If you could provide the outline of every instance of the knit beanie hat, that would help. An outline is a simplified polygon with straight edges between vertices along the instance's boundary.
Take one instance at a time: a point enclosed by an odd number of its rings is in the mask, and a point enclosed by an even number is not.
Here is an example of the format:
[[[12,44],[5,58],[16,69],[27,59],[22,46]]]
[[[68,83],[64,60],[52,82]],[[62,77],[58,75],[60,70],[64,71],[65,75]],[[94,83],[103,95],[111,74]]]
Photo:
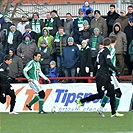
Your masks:
[[[22,17],[27,18],[28,17],[27,14],[23,13],[22,16]]]
[[[100,29],[98,28],[94,28],[94,32],[96,30],[100,32]]]
[[[30,28],[31,29],[30,25],[28,23],[26,26],[25,24],[25,29],[26,29]]]
[[[10,18],[9,14],[4,14],[4,18]]]
[[[84,20],[83,23],[83,25],[88,25],[89,24],[87,20]]]
[[[83,44],[83,43],[87,44],[87,42],[88,41],[84,40],[80,43]]]
[[[74,38],[73,37],[69,37],[68,40],[68,42],[74,42]]]
[[[40,43],[42,44],[46,44],[47,46],[47,41],[45,39]]]
[[[25,37],[29,37],[31,41],[32,38],[30,34],[26,32],[23,37],[23,40],[25,40]]]

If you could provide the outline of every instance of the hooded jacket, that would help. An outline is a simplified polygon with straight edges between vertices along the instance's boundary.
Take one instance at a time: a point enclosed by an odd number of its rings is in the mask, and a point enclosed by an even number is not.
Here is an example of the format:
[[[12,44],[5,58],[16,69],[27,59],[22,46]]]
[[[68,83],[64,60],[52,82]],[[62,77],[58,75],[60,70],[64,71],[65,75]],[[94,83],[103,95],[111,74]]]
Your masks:
[[[14,78],[18,77],[22,75],[23,66],[22,59],[16,55],[15,56],[15,51],[13,49],[9,49],[9,50],[13,51],[12,62],[9,66],[10,70],[9,68],[9,76],[13,78]]]
[[[25,37],[23,37],[23,42],[18,46],[17,51],[17,55],[21,57],[21,53],[22,54],[24,55],[23,61],[23,65],[25,65],[31,60],[32,60],[34,52],[37,52],[38,50],[38,49],[34,40],[30,39],[32,40],[28,43],[30,44],[26,44],[24,40]]]
[[[44,27],[42,30],[42,35],[38,40],[38,48],[40,48],[41,44],[41,43],[44,39],[48,42],[48,46],[50,50],[50,54],[53,54],[54,52],[52,45],[54,40],[54,37],[53,36],[49,34],[49,31],[47,27]],[[46,36],[44,36],[44,30],[47,30],[48,35]]]
[[[113,26],[113,32],[111,32],[109,36],[113,36],[112,35],[116,37],[117,42],[115,46],[116,52],[116,54],[124,54],[124,52],[127,52],[127,43],[126,34],[125,33],[121,31],[121,24],[118,22],[116,22]],[[115,30],[115,27],[116,25],[119,26],[120,29],[118,33],[116,34],[114,30]]]

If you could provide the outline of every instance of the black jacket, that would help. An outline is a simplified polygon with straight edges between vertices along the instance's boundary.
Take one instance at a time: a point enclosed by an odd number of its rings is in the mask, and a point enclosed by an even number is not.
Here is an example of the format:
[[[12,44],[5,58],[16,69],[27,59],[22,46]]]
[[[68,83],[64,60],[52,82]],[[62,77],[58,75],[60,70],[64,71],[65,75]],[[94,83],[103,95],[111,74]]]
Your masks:
[[[0,90],[5,93],[7,91],[5,90],[11,87],[9,80],[8,82],[9,75],[8,77],[9,69],[8,65],[4,62],[5,63],[0,64]]]
[[[107,14],[107,20],[106,18],[108,30],[108,36],[113,30],[113,26],[115,21],[120,15],[114,11],[111,15],[111,13],[110,10]]]
[[[82,49],[81,50],[79,62],[80,71],[80,75],[83,76],[89,76],[89,75],[87,72],[86,74],[85,67],[89,67],[90,71],[90,72],[94,72],[94,69],[92,64],[92,60],[91,49],[87,46],[86,48]]]
[[[100,76],[100,75],[107,76],[105,75],[109,76],[110,75],[109,71],[109,67],[110,68],[116,72],[117,74],[117,69],[115,68],[111,62],[110,52],[108,48],[105,47],[105,48],[99,51],[97,57],[96,63],[97,67],[97,74],[95,75]]]

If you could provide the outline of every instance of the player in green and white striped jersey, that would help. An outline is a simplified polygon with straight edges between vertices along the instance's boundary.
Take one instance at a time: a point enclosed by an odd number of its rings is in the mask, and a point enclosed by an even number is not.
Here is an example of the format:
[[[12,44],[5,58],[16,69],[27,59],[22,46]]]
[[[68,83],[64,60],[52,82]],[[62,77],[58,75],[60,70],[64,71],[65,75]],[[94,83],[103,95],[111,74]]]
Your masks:
[[[39,77],[41,77],[48,81],[49,82],[51,81],[43,74],[41,70],[41,66],[39,62],[41,57],[41,53],[39,52],[35,52],[33,56],[33,60],[31,60],[31,61],[27,63],[26,67],[23,69],[23,73],[27,80],[28,80],[29,84],[30,87],[34,90],[37,95],[33,98],[29,104],[26,104],[26,105],[29,110],[33,110],[31,108],[31,106],[39,100],[39,114],[43,114],[47,113],[43,111],[43,107],[45,94],[44,90],[42,89],[40,84],[39,81]]]
[[[115,106],[116,112],[117,110],[119,105],[120,99],[122,94],[120,89],[120,85],[116,77],[116,73],[111,69],[110,68],[111,74],[111,81],[112,79],[111,83],[114,85],[115,93],[115,104],[116,108]],[[115,52],[116,54],[115,46],[117,41],[115,36],[110,36],[111,42],[110,53],[111,57],[111,61],[114,66],[116,66],[116,57]],[[97,111],[97,113],[98,113],[103,117],[105,117],[103,113],[103,109],[107,102],[109,98],[109,94],[108,94],[104,95],[104,97],[102,98],[102,102],[100,107]],[[123,117],[123,114],[119,114],[122,115]]]

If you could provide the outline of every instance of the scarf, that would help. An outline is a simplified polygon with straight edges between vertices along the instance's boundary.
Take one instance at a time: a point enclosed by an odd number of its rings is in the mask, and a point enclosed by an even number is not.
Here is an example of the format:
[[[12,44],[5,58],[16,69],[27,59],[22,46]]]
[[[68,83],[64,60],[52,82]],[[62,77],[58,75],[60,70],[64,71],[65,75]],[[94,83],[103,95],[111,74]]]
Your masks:
[[[46,47],[41,47],[38,49],[44,53],[46,53],[48,49],[47,45]]]
[[[83,22],[84,21],[82,16],[82,18],[78,17],[78,23],[79,31],[80,31],[84,29]]]
[[[24,42],[28,45],[30,42],[30,40],[24,40]]]
[[[37,19],[35,23],[34,19],[32,19],[32,30],[37,33],[40,33],[41,32],[40,28],[41,30],[40,23],[40,19]]]
[[[56,33],[55,37],[54,42],[60,42],[60,37],[65,35],[65,31],[63,34],[59,34],[59,32],[56,32]]]
[[[13,39],[14,33],[10,31],[9,33],[7,42],[10,44],[13,44]]]
[[[99,36],[95,35],[92,37],[92,41],[91,50],[96,50],[97,43],[98,39],[98,37]]]
[[[54,19],[52,18],[49,19],[51,20],[47,20],[46,23],[46,27],[48,27],[48,30],[52,30],[53,28]]]

